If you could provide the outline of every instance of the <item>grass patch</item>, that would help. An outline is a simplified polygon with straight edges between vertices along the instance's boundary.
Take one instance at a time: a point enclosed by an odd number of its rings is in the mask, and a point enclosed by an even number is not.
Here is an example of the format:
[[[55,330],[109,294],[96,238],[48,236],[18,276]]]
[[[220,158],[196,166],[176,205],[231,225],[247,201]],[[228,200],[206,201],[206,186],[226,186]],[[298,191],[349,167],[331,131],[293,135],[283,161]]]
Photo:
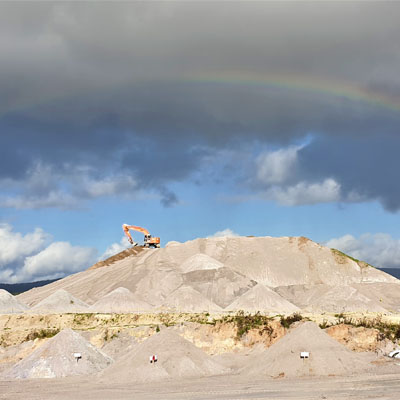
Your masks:
[[[241,310],[234,315],[230,315],[224,316],[220,319],[214,321],[214,326],[217,322],[224,323],[233,323],[236,327],[237,331],[236,335],[236,339],[240,340],[246,333],[252,329],[258,328],[261,336],[266,331],[270,336],[274,330],[269,324],[272,318],[262,315],[258,312],[254,314],[246,313]]]
[[[363,261],[361,261],[351,256],[336,249],[332,248],[331,247],[331,252],[336,256],[337,260],[341,260],[343,264],[346,260],[347,259],[349,259],[355,262],[361,267],[369,267],[376,268],[373,266]]]
[[[375,329],[379,331],[379,340],[389,339],[394,342],[400,339],[400,323],[384,322],[381,316],[371,319],[365,317],[361,318],[353,318],[345,315],[342,313],[340,314],[336,314],[337,321],[329,324],[325,321],[319,326],[323,329],[340,324],[350,325],[356,327],[362,327],[371,329]]]
[[[54,329],[47,329],[33,330],[35,331],[29,333],[26,338],[26,341],[38,339],[50,338],[54,336],[60,332],[60,329],[56,328]]]
[[[283,327],[287,329],[290,328],[291,325],[296,322],[303,320],[303,316],[302,315],[298,313],[295,313],[287,317],[281,316],[280,318],[280,322]]]
[[[86,323],[91,319],[92,319],[95,314],[93,313],[84,313],[80,314],[74,314],[74,316],[73,323],[77,325],[82,325],[80,324]]]

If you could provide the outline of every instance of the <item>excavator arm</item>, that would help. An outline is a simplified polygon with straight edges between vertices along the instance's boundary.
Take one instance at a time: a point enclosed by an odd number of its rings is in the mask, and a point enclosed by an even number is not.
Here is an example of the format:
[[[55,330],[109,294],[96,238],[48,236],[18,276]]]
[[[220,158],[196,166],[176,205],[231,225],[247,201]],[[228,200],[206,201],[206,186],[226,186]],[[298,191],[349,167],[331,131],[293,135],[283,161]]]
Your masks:
[[[140,232],[144,234],[144,246],[147,247],[160,247],[160,238],[156,237],[152,237],[147,229],[140,227],[131,225],[123,224],[122,227],[125,234],[128,238],[129,242],[132,244],[134,243],[132,237],[130,233],[130,230],[132,230]]]

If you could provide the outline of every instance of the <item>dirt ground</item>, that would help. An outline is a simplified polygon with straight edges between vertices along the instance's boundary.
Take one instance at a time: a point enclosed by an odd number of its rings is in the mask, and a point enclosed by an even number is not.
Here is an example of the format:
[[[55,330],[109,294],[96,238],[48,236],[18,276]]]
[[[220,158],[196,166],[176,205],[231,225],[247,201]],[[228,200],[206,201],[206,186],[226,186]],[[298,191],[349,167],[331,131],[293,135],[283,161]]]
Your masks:
[[[400,393],[400,366],[394,365],[399,368],[399,372],[390,374],[365,375],[346,377],[279,379],[251,380],[234,375],[146,384],[112,385],[103,385],[95,383],[89,378],[67,378],[54,380],[0,381],[0,399],[17,400],[24,398],[31,400],[64,400],[68,399],[103,400],[115,399],[122,400],[132,399],[139,400],[156,399],[171,400],[190,399],[197,400],[214,399],[223,400],[246,399],[297,399],[302,400],[325,399],[350,399],[355,400],[373,399],[398,400]]]

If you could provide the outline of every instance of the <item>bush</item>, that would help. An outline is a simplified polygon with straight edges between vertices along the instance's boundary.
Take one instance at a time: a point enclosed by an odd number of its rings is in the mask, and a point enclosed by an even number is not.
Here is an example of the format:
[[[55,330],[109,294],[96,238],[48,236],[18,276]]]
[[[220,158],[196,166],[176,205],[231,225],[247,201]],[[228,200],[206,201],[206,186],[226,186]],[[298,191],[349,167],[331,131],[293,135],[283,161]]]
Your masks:
[[[303,319],[303,317],[302,315],[298,313],[295,313],[287,317],[281,316],[280,321],[281,325],[285,328],[287,329],[294,323]]]
[[[236,337],[239,341],[250,329],[259,328],[260,332],[260,336],[263,332],[267,332],[270,336],[273,332],[273,328],[269,325],[269,321],[271,321],[271,318],[260,314],[260,311],[255,314],[246,314],[244,311],[240,310],[235,315],[225,316],[219,321],[225,323],[232,323],[236,325],[237,331]],[[217,321],[214,321],[214,325]]]
[[[31,332],[27,335],[26,340],[34,340],[38,338],[40,339],[49,338],[53,337],[54,336],[60,332],[60,329],[56,328],[54,329],[42,329]]]

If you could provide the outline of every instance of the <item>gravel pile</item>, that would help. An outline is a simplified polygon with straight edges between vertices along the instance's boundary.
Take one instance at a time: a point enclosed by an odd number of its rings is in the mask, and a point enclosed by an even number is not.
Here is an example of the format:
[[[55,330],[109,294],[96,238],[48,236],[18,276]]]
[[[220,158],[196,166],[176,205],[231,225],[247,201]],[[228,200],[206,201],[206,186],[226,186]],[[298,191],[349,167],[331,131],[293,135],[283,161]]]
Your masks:
[[[49,378],[64,377],[74,375],[86,375],[98,372],[106,367],[114,361],[111,358],[85,340],[81,335],[70,329],[65,329],[42,345],[27,357],[20,361],[3,374],[3,378],[21,379],[34,378]],[[73,354],[79,353],[82,357],[77,360]]]

